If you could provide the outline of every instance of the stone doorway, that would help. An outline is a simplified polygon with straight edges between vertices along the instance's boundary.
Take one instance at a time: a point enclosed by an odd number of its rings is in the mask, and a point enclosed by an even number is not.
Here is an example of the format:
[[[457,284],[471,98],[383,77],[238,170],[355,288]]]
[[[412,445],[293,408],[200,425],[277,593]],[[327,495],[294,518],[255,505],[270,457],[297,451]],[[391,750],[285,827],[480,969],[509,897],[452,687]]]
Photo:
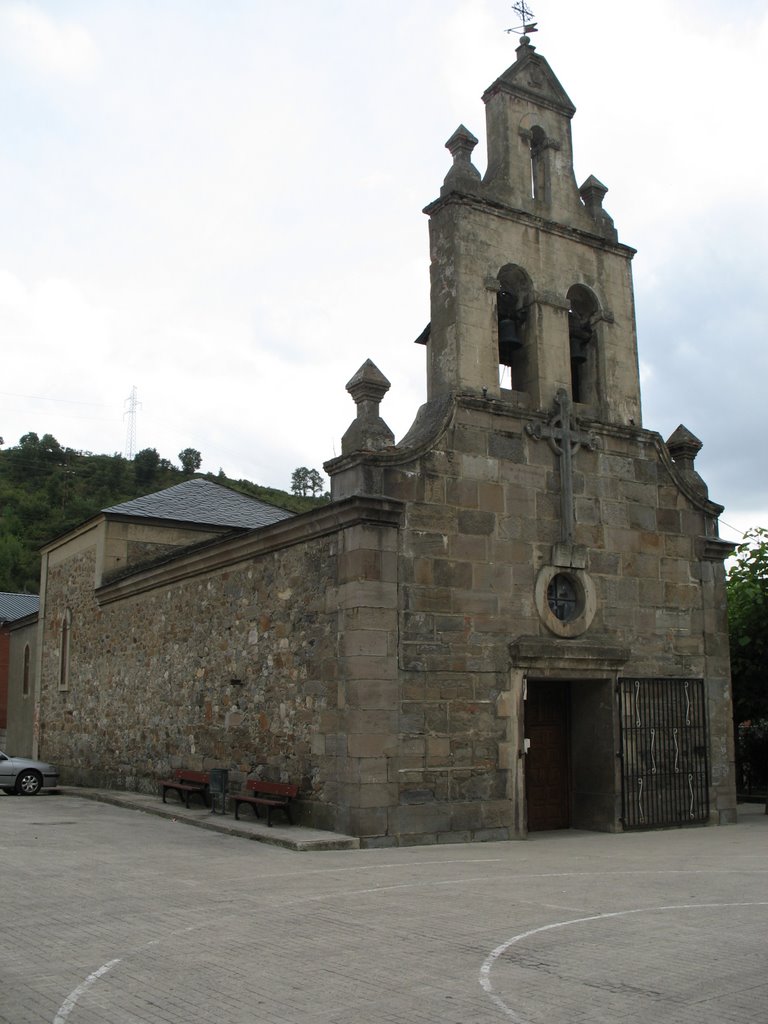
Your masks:
[[[525,708],[525,737],[529,744],[525,760],[525,781],[528,831],[543,831],[569,828],[571,823],[570,720],[570,689],[567,681],[529,680]]]

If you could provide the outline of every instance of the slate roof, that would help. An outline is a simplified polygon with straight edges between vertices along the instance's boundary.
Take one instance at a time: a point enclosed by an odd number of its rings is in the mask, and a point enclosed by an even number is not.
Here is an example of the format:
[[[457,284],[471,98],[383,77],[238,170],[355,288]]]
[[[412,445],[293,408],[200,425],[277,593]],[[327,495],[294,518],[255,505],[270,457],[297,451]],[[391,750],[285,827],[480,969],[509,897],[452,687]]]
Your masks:
[[[39,597],[35,595],[10,593],[0,593],[0,622],[12,622],[39,611]]]
[[[193,479],[158,492],[128,501],[102,510],[106,514],[167,520],[244,529],[251,529],[266,526],[293,516],[292,512],[203,479]]]

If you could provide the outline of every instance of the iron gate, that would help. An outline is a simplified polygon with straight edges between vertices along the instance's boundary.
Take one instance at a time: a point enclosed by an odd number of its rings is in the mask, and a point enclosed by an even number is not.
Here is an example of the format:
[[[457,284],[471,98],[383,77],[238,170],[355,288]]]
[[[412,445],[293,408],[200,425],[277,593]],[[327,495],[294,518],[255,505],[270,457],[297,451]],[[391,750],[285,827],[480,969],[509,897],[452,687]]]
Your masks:
[[[707,822],[709,811],[706,713],[703,679],[656,678],[652,679],[619,678],[617,688],[621,734],[622,786],[622,819],[625,830]]]

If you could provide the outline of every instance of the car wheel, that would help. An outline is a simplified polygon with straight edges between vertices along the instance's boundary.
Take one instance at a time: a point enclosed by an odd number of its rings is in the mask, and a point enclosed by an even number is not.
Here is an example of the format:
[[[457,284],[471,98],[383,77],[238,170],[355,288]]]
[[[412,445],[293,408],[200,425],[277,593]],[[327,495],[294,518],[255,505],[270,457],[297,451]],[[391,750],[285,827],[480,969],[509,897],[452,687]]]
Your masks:
[[[42,777],[39,772],[32,770],[25,770],[17,777],[16,784],[16,793],[23,795],[36,795],[42,787]]]

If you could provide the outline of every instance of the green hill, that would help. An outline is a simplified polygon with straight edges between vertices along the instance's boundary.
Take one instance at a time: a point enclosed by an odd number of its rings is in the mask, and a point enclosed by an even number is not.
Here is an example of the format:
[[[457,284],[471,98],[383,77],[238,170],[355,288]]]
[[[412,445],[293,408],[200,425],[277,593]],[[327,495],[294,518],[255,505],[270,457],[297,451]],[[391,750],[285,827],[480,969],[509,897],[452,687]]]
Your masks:
[[[64,447],[50,434],[27,433],[16,446],[0,451],[0,592],[38,593],[40,565],[39,547],[106,508],[139,496],[169,487],[196,476],[208,479],[292,511],[301,512],[327,502],[327,497],[306,497],[242,480],[231,480],[221,471],[217,475],[186,472],[160,456],[155,449],[144,449],[129,461],[119,454],[100,455]]]

